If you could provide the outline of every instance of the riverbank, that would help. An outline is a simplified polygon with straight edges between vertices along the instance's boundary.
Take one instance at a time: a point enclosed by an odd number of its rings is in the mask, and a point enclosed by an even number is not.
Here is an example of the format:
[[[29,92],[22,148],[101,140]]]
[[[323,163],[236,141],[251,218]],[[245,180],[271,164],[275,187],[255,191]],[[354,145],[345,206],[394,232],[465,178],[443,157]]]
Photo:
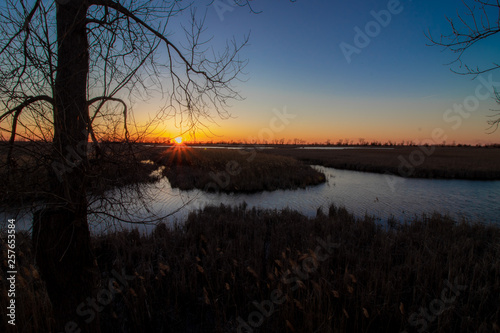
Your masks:
[[[372,217],[356,218],[344,209],[332,206],[325,214],[319,211],[316,218],[308,218],[296,212],[287,210],[281,212],[219,206],[207,208],[191,214],[184,226],[170,229],[161,224],[150,236],[140,235],[137,231],[121,232],[93,238],[93,248],[100,268],[103,288],[109,287],[109,278],[118,274],[122,277],[112,300],[99,305],[103,332],[214,332],[394,332],[426,330],[430,332],[496,332],[500,324],[500,295],[495,291],[500,290],[500,228],[493,226],[458,223],[442,215],[422,216],[403,226],[391,220],[388,228],[381,227]],[[49,332],[52,316],[45,289],[37,270],[30,241],[26,234],[17,234],[18,277],[18,288],[16,297],[18,330],[25,332]],[[6,307],[6,267],[2,265],[0,285],[0,306]],[[0,321],[0,331],[13,333],[4,316]],[[3,240],[1,252],[7,252]]]
[[[500,180],[500,148],[491,147],[392,147],[388,149],[355,147],[355,149],[312,149],[288,148],[279,148],[262,150],[263,153],[292,157],[306,163],[341,169],[397,175],[403,177],[428,178],[483,180]]]

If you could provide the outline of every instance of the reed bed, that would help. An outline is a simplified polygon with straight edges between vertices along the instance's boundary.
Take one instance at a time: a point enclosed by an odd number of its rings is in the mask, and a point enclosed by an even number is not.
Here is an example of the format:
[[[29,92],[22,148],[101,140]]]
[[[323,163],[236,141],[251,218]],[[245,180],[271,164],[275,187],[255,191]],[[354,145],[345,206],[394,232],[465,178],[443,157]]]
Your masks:
[[[308,218],[292,210],[274,211],[249,209],[244,205],[237,207],[210,207],[191,213],[184,225],[170,228],[160,224],[150,235],[142,235],[135,231],[124,231],[93,238],[94,250],[102,276],[102,288],[108,286],[110,277],[117,272],[126,277],[126,284],[102,310],[100,322],[103,332],[385,332],[498,332],[500,323],[500,227],[457,221],[438,214],[416,218],[411,223],[401,224],[394,220],[383,226],[375,217],[357,218],[343,208],[331,206],[326,213],[319,209],[316,218]],[[18,234],[18,243],[23,252],[18,267],[24,288],[18,288],[18,328],[23,332],[49,332],[51,325],[50,305],[43,284],[39,278],[27,234]],[[5,263],[0,284],[0,306],[6,306]],[[0,332],[13,332],[1,316]],[[2,242],[2,252],[5,256],[5,246]],[[435,310],[442,303],[446,307]]]
[[[485,180],[500,180],[500,147],[425,147],[409,146],[407,147],[393,147],[385,149],[356,147],[356,149],[340,149],[336,150],[318,149],[279,148],[264,150],[263,153],[292,157],[310,164],[314,164],[341,169],[380,173],[389,173],[405,177],[456,179]]]
[[[16,143],[13,156],[14,163],[9,166],[6,159],[7,155],[7,143],[0,143],[0,186],[5,191],[0,192],[0,206],[30,206],[32,202],[39,200],[46,200],[52,195],[49,184],[48,173],[54,167],[50,143]],[[99,154],[92,148],[89,153],[89,161],[86,167],[89,192],[95,195],[100,195],[108,190],[132,184],[137,184],[153,182],[157,180],[149,175],[159,167],[152,163],[142,163],[142,161],[149,160],[157,154],[157,150],[143,145],[118,143],[101,144]],[[70,167],[64,168],[56,163],[56,172],[73,172]]]
[[[172,186],[183,190],[200,189],[210,192],[243,192],[250,193],[264,191],[272,191],[280,189],[292,189],[303,188],[307,186],[320,184],[325,182],[325,176],[304,163],[289,157],[264,154],[255,150],[205,149],[182,148],[178,146],[167,150],[154,160],[159,164],[165,166],[163,173],[169,180]]]

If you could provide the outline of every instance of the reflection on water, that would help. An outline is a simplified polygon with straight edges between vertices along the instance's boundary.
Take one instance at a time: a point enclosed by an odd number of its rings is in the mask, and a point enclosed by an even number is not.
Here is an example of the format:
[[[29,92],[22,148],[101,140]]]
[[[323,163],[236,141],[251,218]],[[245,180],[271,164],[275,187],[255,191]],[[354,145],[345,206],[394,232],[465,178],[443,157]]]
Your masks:
[[[139,222],[145,221],[144,217],[171,215],[165,221],[172,223],[184,221],[190,211],[209,205],[236,205],[246,202],[249,207],[257,207],[267,209],[277,209],[290,208],[299,211],[308,216],[314,216],[320,206],[326,212],[331,203],[342,206],[359,216],[368,214],[380,217],[382,221],[393,215],[401,221],[409,220],[417,214],[437,212],[448,214],[458,219],[463,218],[484,223],[500,224],[500,209],[498,203],[500,196],[500,181],[437,180],[433,179],[408,179],[385,175],[336,169],[314,166],[327,176],[327,183],[305,189],[267,192],[252,194],[227,194],[205,193],[199,190],[183,191],[171,188],[169,181],[165,177],[156,183],[143,186],[147,198],[153,198],[153,200],[146,202],[136,196],[134,191],[126,191],[124,197],[120,197],[120,201],[125,201],[129,218]],[[97,232],[105,230],[112,219],[108,216],[92,214],[89,219],[93,225],[93,230]],[[100,208],[96,203],[93,208],[101,212],[120,215],[117,205],[111,203]],[[123,224],[116,220],[114,226]],[[27,228],[30,220],[25,220]],[[142,226],[146,230],[152,226]],[[110,193],[111,197],[118,195]],[[28,213],[25,217],[31,218]],[[128,218],[122,214],[122,218]]]
[[[438,212],[448,214],[456,218],[465,218],[486,223],[500,223],[500,209],[497,202],[500,197],[500,181],[437,180],[433,179],[407,179],[393,176],[336,169],[314,166],[327,176],[327,183],[317,186],[296,190],[283,190],[253,194],[234,194],[206,193],[198,190],[186,191],[171,188],[166,177],[156,184],[148,185],[148,195],[155,198],[149,205],[152,212],[159,216],[169,214],[180,209],[167,219],[171,222],[182,222],[192,210],[201,208],[207,205],[236,205],[246,202],[249,207],[257,207],[267,209],[276,209],[291,208],[299,211],[308,216],[314,216],[320,206],[326,211],[332,203],[345,207],[359,216],[370,214],[385,220],[391,215],[403,221],[424,213]],[[137,221],[148,215],[137,201],[132,199],[130,208],[136,205],[132,210]]]
[[[363,146],[312,146],[306,146],[304,147],[299,147],[296,149],[315,150],[351,150],[362,149],[367,150],[365,149],[372,150],[392,150],[395,148],[387,147],[383,147]]]
[[[211,146],[205,145],[189,145],[184,147],[187,147],[185,148],[204,149],[219,149],[234,150],[253,149],[257,150],[270,149],[274,149],[274,147],[262,146],[241,145],[229,146],[225,146],[215,145]]]

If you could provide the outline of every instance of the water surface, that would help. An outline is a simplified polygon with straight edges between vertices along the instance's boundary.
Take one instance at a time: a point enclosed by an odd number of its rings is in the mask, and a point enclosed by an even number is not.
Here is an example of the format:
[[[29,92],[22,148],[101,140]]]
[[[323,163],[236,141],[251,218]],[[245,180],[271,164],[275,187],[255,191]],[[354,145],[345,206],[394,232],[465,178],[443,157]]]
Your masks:
[[[448,214],[457,219],[465,219],[488,224],[492,223],[500,225],[500,181],[443,180],[433,179],[404,178],[380,174],[345,170],[315,166],[313,167],[326,174],[327,183],[297,190],[282,190],[252,194],[238,194],[206,193],[200,190],[182,191],[172,188],[167,178],[162,178],[159,182],[142,186],[145,196],[137,197],[134,190],[109,192],[110,198],[120,196],[119,201],[125,202],[127,214],[121,213],[117,204],[109,203],[95,203],[92,208],[104,214],[92,214],[89,218],[96,232],[106,230],[111,224],[113,228],[130,226],[116,219],[110,218],[111,215],[140,222],[146,222],[157,217],[168,216],[164,221],[170,224],[183,222],[190,211],[209,205],[238,205],[245,202],[250,208],[278,209],[291,208],[311,217],[316,215],[318,208],[322,208],[326,212],[331,204],[343,206],[358,216],[373,215],[379,218],[382,223],[391,216],[401,221],[409,221],[417,215],[437,213]],[[30,228],[31,216],[27,211],[18,223],[20,228]],[[144,230],[150,230],[152,226],[140,226]]]

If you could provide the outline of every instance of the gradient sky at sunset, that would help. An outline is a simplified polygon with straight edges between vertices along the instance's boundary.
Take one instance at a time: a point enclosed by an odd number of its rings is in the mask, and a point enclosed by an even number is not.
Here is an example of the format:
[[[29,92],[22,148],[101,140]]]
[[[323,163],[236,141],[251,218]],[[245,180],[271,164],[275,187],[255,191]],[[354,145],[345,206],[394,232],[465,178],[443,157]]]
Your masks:
[[[355,26],[364,30],[366,23],[375,20],[370,11],[378,12],[396,4],[395,0],[368,1],[364,0],[341,1],[297,0],[294,4],[284,0],[263,1],[255,0],[253,6],[260,14],[249,13],[248,8],[233,7],[231,11],[219,12],[212,6],[208,8],[206,25],[215,45],[233,36],[242,41],[244,35],[250,33],[250,44],[241,55],[250,61],[246,69],[245,82],[238,82],[237,87],[245,101],[233,101],[230,110],[233,119],[221,120],[210,128],[215,135],[209,138],[199,133],[197,140],[250,140],[263,136],[262,130],[268,128],[275,114],[273,110],[283,110],[295,116],[286,126],[273,134],[277,138],[293,139],[297,138],[311,142],[336,141],[340,138],[392,141],[410,140],[418,141],[430,139],[435,128],[442,128],[449,141],[471,143],[500,142],[500,131],[487,135],[487,120],[492,108],[498,108],[484,82],[500,81],[500,73],[483,74],[483,80],[451,73],[450,67],[460,70],[459,65],[446,65],[455,59],[455,55],[436,46],[430,47],[424,33],[430,31],[434,37],[450,31],[445,17],[455,18],[465,6],[457,0],[433,1],[400,1],[397,14],[391,15],[391,21],[363,47],[347,61],[340,47],[342,42],[355,46]],[[477,44],[465,57],[469,65],[488,65],[498,59],[500,48],[499,38]],[[481,102],[467,118],[447,110],[471,101],[479,88]],[[175,138],[180,131],[172,127],[169,131]]]

